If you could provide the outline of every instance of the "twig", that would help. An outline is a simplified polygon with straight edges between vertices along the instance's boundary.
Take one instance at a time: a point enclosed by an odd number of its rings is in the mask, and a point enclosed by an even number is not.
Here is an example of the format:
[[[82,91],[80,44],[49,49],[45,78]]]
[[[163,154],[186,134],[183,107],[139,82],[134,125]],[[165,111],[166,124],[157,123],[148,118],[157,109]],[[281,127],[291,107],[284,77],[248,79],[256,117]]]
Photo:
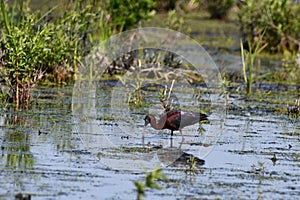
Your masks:
[[[170,104],[168,104],[171,94],[174,84],[175,80],[173,80],[170,88],[168,93],[168,97],[167,94],[168,86],[166,85],[165,84],[165,88],[163,92],[163,98],[161,99],[162,105],[163,110],[164,108],[164,112],[165,112],[169,110],[172,110],[173,99],[172,99]],[[166,97],[167,95],[167,99]]]
[[[167,99],[168,102],[174,85],[175,80],[172,80],[172,82],[169,92]]]

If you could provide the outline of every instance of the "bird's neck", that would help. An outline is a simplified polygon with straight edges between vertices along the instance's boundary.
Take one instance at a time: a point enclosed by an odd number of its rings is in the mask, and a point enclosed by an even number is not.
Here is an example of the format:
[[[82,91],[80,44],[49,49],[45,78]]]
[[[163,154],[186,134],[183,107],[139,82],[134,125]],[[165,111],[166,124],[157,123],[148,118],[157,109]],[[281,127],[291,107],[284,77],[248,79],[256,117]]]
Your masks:
[[[166,116],[161,118],[160,119],[157,124],[155,117],[153,115],[149,115],[150,119],[151,119],[150,123],[153,128],[159,130],[160,130],[164,127],[166,119]]]

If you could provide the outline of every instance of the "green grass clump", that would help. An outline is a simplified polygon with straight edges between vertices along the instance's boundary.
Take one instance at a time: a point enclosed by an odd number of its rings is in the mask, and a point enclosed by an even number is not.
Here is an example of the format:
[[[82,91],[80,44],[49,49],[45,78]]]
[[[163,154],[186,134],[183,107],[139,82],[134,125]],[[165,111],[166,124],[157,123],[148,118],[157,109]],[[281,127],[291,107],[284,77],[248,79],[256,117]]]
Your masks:
[[[267,43],[261,46],[262,42],[262,39],[264,35],[264,33],[263,32],[261,36],[258,40],[258,41],[252,44],[251,43],[249,40],[248,43],[249,50],[245,50],[243,44],[241,40],[241,48],[242,64],[243,68],[244,80],[246,84],[247,88],[247,94],[251,94],[252,92],[252,85],[254,77],[253,76],[253,68],[255,67],[255,63],[254,62],[257,55],[268,45]]]
[[[133,1],[103,0],[99,1],[89,0],[84,1],[76,0],[63,1],[60,8],[55,7],[41,14],[39,10],[30,13],[29,1],[15,0],[11,5],[4,1],[0,1],[0,36],[0,60],[1,58],[0,69],[1,74],[0,80],[5,82],[7,88],[9,88],[8,96],[10,101],[14,101],[17,108],[20,105],[27,105],[30,100],[30,90],[37,84],[39,80],[45,80],[46,76],[53,82],[60,82],[68,78],[76,78],[76,72],[81,63],[83,57],[88,54],[92,46],[107,39],[114,33],[136,26],[138,21],[149,18],[153,15],[152,9],[156,5],[154,0]],[[57,8],[62,12],[53,12]],[[5,99],[4,95],[1,95],[1,99]],[[55,16],[54,13],[60,13]]]
[[[265,29],[265,35],[264,40],[269,44],[266,49],[270,51],[275,53],[280,52],[284,53],[293,52],[297,51],[300,43],[299,39],[300,37],[300,4],[298,1],[288,0],[263,0],[259,1],[253,0],[249,0],[247,1],[243,1],[243,5],[239,14],[239,20],[241,29],[243,33],[246,37],[250,37],[253,41],[258,36],[262,34]]]
[[[49,21],[50,15],[54,8],[42,15],[38,11],[31,13],[26,13],[23,5],[23,1],[15,1],[12,7],[3,1],[0,4],[1,14],[0,22],[4,28],[0,29],[1,35],[0,42],[0,46],[2,54],[2,62],[0,66],[1,74],[10,90],[10,95],[17,107],[22,104],[27,105],[30,99],[30,89],[36,85],[38,81],[44,77],[48,73],[53,73],[59,67],[72,72],[72,65],[76,66],[78,57],[76,53],[79,47],[79,41],[81,41],[84,27],[80,27],[77,22],[81,16],[73,14],[71,19],[70,13],[61,18]],[[80,25],[84,26],[85,24]]]
[[[162,180],[166,179],[166,178],[161,169],[154,169],[152,172],[148,173],[146,173],[145,182],[146,183],[144,183],[140,181],[134,181],[134,185],[136,186],[137,194],[137,200],[141,200],[144,199],[145,195],[145,192],[146,188],[157,189],[159,189],[160,191],[161,187],[156,183],[156,180]]]

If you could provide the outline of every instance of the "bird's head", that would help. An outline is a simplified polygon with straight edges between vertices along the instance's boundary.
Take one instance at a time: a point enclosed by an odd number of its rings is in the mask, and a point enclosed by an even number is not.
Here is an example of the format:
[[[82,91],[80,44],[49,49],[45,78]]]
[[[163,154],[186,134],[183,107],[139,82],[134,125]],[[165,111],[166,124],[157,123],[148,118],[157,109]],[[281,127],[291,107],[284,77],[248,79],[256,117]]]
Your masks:
[[[145,126],[146,127],[150,122],[151,124],[151,119],[149,115],[146,115],[144,119],[145,123],[144,127]]]

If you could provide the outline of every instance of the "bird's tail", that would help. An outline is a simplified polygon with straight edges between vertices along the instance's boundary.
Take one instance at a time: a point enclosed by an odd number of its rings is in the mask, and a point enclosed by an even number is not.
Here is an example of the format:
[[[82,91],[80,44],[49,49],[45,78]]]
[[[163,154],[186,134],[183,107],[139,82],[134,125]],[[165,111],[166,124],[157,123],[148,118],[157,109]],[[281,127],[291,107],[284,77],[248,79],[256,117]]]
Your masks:
[[[206,121],[209,122],[208,116],[206,114],[200,113],[200,122]]]

